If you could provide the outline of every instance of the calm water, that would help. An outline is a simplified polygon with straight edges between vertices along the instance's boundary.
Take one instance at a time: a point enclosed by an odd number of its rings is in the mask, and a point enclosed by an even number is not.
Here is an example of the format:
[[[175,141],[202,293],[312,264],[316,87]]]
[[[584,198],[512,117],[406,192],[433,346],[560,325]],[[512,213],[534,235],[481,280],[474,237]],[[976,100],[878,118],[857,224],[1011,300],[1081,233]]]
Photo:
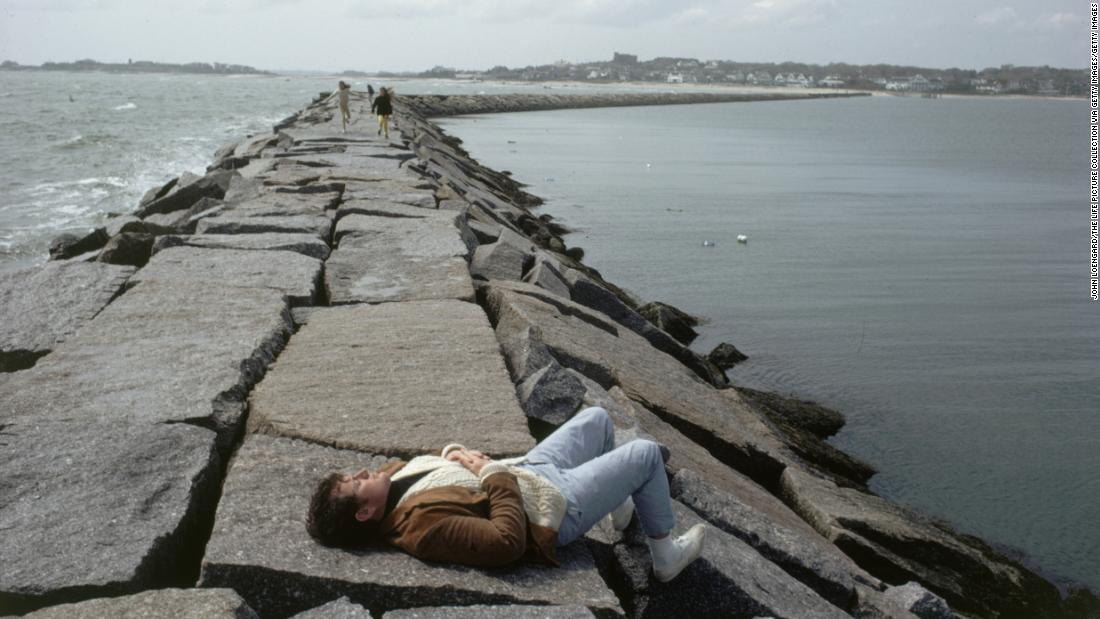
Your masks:
[[[588,263],[646,300],[665,300],[710,320],[695,348],[705,351],[724,340],[735,344],[751,358],[730,373],[736,383],[809,397],[843,411],[850,421],[834,443],[876,465],[875,490],[1000,544],[1020,548],[1047,575],[1081,580],[1100,592],[1100,335],[1100,305],[1088,299],[1087,106],[1073,101],[876,98],[845,100],[540,112],[447,120],[442,124],[486,165],[511,172],[547,201],[544,211],[580,230],[567,240],[586,249]],[[739,233],[750,237],[747,246],[734,242]]]

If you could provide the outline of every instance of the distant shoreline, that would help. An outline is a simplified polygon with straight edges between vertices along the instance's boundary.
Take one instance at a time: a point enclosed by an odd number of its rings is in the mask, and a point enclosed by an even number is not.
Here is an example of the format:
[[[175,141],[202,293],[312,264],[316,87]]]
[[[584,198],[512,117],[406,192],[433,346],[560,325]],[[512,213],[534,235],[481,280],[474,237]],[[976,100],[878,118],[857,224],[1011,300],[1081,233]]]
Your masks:
[[[54,71],[124,73],[171,73],[217,75],[276,75],[270,72],[259,70],[251,66],[219,63],[205,63],[197,62],[184,64],[164,63],[145,61],[132,61],[125,63],[103,63],[92,60],[79,60],[81,61],[56,63],[48,62],[41,65],[23,65],[10,61],[0,62],[0,70],[19,71]]]

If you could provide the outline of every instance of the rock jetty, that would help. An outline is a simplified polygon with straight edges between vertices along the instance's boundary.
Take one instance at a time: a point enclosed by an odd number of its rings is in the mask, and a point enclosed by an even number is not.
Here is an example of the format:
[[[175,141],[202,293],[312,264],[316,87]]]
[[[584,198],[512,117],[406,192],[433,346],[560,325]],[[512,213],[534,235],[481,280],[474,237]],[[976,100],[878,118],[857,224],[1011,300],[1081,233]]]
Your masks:
[[[185,175],[149,192],[135,211],[82,238],[61,239],[46,266],[5,274],[0,281],[0,451],[0,613],[41,617],[788,617],[1087,617],[1096,600],[1083,591],[1064,601],[1054,586],[980,541],[878,498],[865,487],[872,469],[824,442],[843,422],[839,415],[809,403],[732,387],[714,363],[687,347],[694,319],[669,305],[641,303],[582,263],[583,249],[567,246],[565,226],[530,209],[539,202],[506,174],[482,167],[428,118],[446,114],[585,106],[742,101],[717,95],[400,97],[391,140],[376,135],[363,96],[354,94],[352,131],[342,134],[335,104],[322,96],[269,132],[221,148],[205,176]],[[704,521],[712,528],[703,557],[669,585],[654,581],[637,522],[622,533],[598,528],[560,552],[563,565],[481,569],[423,562],[393,550],[349,551],[324,548],[310,540],[303,523],[311,489],[324,473],[429,453],[456,439],[499,457],[522,453],[581,408],[602,405],[614,417],[619,441],[648,437],[664,445],[680,531]]]

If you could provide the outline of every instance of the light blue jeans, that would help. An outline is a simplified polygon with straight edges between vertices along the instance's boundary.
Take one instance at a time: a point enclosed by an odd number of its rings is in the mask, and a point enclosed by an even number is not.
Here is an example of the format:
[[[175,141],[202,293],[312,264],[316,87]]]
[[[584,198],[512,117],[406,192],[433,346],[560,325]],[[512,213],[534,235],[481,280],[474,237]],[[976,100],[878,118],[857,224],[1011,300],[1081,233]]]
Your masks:
[[[553,482],[567,499],[567,512],[558,532],[557,545],[565,545],[584,535],[593,525],[620,505],[628,497],[633,497],[635,509],[644,530],[651,537],[661,537],[673,529],[674,519],[664,463],[657,443],[647,440],[635,440],[614,449],[614,427],[608,413],[602,408],[592,407],[579,412],[528,453],[523,466]]]

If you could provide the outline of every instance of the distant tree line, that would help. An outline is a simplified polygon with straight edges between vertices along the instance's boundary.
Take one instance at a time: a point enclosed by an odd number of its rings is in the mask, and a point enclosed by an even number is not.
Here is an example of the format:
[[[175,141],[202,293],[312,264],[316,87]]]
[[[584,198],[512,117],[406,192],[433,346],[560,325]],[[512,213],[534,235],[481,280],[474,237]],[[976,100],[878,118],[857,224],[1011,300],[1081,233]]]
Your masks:
[[[135,61],[131,60],[126,63],[103,63],[88,58],[72,62],[46,62],[39,66],[24,65],[8,60],[0,63],[0,68],[10,70],[86,71],[96,71],[122,73],[162,73],[235,74],[247,74],[268,75],[272,74],[246,65],[195,62],[184,64],[163,63],[139,60]]]
[[[465,71],[438,65],[414,76],[428,78],[458,77],[464,78],[530,81],[590,81],[683,82],[687,83],[819,86],[874,90],[930,90],[955,93],[1001,94],[1085,95],[1088,81],[1087,70],[1032,66],[1005,65],[978,70],[954,68],[943,69],[887,64],[860,65],[833,63],[823,65],[793,62],[773,63],[747,63],[724,60],[720,61],[678,57],[661,57],[639,62],[636,55],[616,53],[611,61],[572,63],[563,60],[553,64],[512,68],[500,64],[485,71]]]

